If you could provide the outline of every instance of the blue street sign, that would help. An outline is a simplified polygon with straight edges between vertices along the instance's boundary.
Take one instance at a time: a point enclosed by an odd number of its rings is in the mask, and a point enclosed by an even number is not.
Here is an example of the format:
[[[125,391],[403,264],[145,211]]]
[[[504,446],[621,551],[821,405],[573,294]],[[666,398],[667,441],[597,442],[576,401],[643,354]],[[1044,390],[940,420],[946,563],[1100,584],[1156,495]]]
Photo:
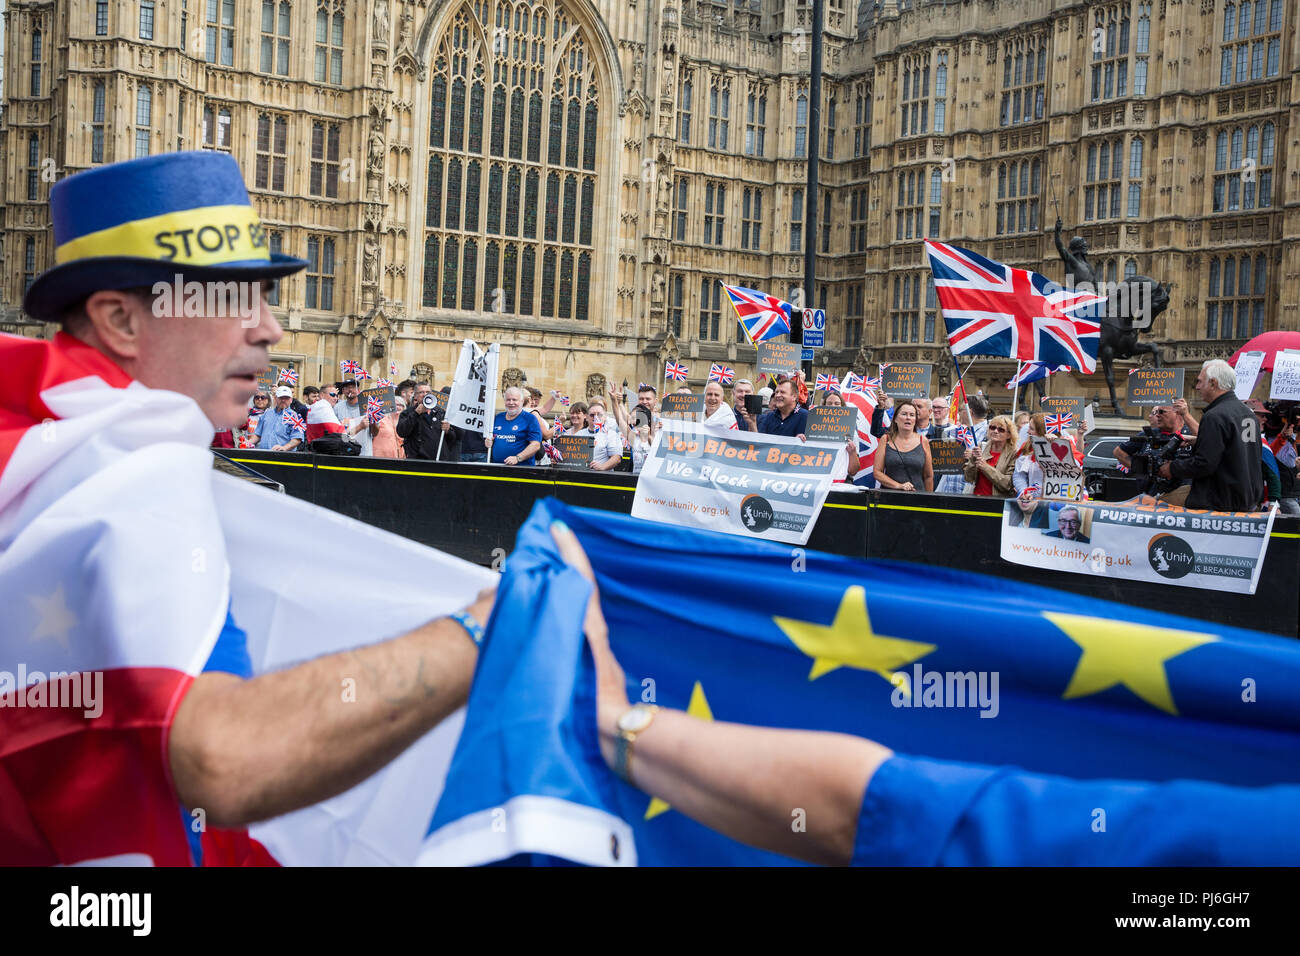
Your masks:
[[[804,347],[801,353],[801,362],[810,362],[814,361],[814,348]]]
[[[824,348],[824,334],[826,318],[826,311],[819,309],[804,309],[803,314],[803,337],[802,341],[806,352],[813,348]],[[805,360],[810,360],[811,356],[805,354]]]

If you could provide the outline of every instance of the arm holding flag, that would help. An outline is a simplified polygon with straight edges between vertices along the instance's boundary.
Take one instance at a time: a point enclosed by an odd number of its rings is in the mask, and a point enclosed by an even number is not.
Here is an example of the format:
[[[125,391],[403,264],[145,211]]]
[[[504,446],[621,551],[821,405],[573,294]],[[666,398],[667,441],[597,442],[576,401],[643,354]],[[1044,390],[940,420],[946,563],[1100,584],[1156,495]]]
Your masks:
[[[342,793],[379,770],[466,701],[478,651],[461,624],[442,617],[398,638],[328,656],[248,680],[227,673],[209,672],[197,677],[179,705],[169,738],[170,767],[177,795],[186,807],[204,807],[210,825],[237,826],[283,814]],[[488,621],[495,593],[484,591],[466,611],[478,622]],[[367,688],[352,701],[340,704],[340,680],[350,677]]]
[[[625,766],[632,783],[698,822],[738,841],[810,862],[835,865],[1153,865],[1290,863],[1300,854],[1300,786],[1234,787],[1195,780],[1166,781],[1079,780],[996,767],[899,755],[875,741],[844,734],[763,728],[700,719],[662,707],[635,737]],[[619,718],[629,711],[625,675],[611,651],[590,564],[571,530],[557,522],[551,532],[562,557],[592,584],[583,627],[596,665],[597,720],[602,757],[615,768]],[[1106,807],[1107,830],[1117,838],[1101,840],[1085,822],[1096,807]],[[790,824],[792,806],[806,810],[807,833],[795,833]]]

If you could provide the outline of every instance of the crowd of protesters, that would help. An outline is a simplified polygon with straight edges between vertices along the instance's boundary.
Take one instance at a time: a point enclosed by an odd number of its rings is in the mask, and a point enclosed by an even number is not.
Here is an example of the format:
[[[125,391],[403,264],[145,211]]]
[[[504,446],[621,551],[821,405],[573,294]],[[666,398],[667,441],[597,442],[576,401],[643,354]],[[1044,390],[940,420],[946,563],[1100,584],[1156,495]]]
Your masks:
[[[490,436],[451,425],[444,416],[449,386],[435,393],[429,384],[407,379],[395,387],[395,410],[368,415],[355,380],[304,388],[301,402],[287,385],[254,395],[245,429],[216,433],[214,447],[307,450],[390,458],[538,466],[562,463],[552,439],[563,434],[592,439],[591,470],[639,473],[663,420],[660,389],[643,382],[625,403],[622,389],[572,403],[558,392],[513,386],[502,390],[504,410],[495,414]],[[1033,510],[1043,487],[1043,473],[1035,457],[1030,436],[1048,437],[1044,414],[992,415],[988,398],[977,392],[954,408],[949,395],[898,399],[877,395],[870,430],[876,441],[874,455],[860,458],[856,439],[846,444],[846,466],[835,480],[886,489],[1015,498],[1027,515]],[[1283,513],[1297,514],[1297,427],[1258,403],[1243,404],[1234,396],[1235,376],[1228,363],[1216,359],[1204,364],[1195,389],[1207,406],[1199,422],[1184,398],[1153,408],[1148,417],[1151,435],[1189,443],[1190,451],[1160,471],[1174,490],[1163,496],[1170,503],[1227,510],[1250,510],[1276,502]],[[810,392],[801,374],[760,380],[761,388],[746,378],[735,381],[729,405],[722,384],[710,381],[704,388],[703,424],[709,428],[805,438],[810,407],[845,405],[837,390]],[[932,441],[961,441],[965,446],[961,472],[935,475]],[[1127,471],[1143,441],[1139,435],[1114,449],[1118,469]],[[1069,442],[1076,461],[1083,464],[1084,424],[1056,433]],[[1259,424],[1255,434],[1242,434],[1242,420]]]

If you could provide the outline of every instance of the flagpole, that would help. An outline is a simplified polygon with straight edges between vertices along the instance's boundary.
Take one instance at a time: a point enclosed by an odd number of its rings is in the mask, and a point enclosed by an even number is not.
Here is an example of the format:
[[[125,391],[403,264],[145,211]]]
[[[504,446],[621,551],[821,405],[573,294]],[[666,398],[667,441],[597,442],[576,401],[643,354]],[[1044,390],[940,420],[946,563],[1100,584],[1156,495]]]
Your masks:
[[[1012,421],[1014,421],[1018,411],[1018,396],[1022,386],[1019,379],[1024,363],[1018,360],[1016,377],[1016,385],[1013,391],[1013,398]]]

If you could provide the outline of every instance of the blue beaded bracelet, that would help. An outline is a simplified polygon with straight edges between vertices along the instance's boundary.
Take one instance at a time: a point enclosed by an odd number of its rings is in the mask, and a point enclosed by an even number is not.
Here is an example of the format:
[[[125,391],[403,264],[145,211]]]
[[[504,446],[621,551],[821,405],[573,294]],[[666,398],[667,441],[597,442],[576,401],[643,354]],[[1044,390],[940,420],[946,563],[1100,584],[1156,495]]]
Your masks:
[[[459,611],[447,616],[462,626],[478,647],[482,646],[485,635],[484,627],[466,611]]]

